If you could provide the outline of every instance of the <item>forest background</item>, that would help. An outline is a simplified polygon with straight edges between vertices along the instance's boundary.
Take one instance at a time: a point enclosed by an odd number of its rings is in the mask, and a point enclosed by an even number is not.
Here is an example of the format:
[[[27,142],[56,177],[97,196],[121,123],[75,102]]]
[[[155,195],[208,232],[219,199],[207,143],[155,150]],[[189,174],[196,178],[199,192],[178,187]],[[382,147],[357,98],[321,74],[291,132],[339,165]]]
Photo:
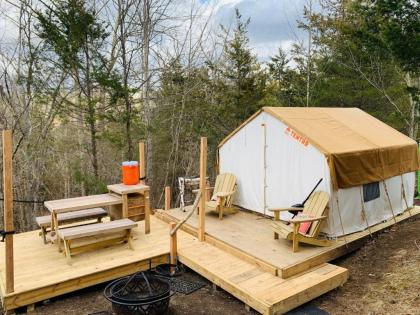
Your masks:
[[[295,41],[289,52],[281,49],[264,62],[250,48],[248,29],[253,16],[243,16],[237,8],[230,25],[217,25],[211,14],[204,14],[201,6],[190,0],[19,0],[0,0],[14,11],[1,10],[0,17],[18,26],[18,39],[14,45],[7,45],[0,40],[0,129],[12,129],[13,135],[14,199],[26,201],[15,203],[15,227],[21,231],[34,228],[34,217],[43,213],[42,201],[106,192],[106,185],[120,181],[120,164],[126,160],[138,160],[138,141],[145,141],[147,150],[147,182],[152,188],[151,198],[154,207],[162,207],[164,186],[172,186],[173,206],[177,201],[177,177],[198,175],[199,137],[207,136],[209,145],[208,172],[214,180],[217,144],[245,119],[263,106],[306,106],[357,107],[371,114],[414,139],[418,140],[420,92],[420,3],[412,0],[307,0],[302,7],[302,19],[296,21],[298,28],[305,33],[305,40]]]

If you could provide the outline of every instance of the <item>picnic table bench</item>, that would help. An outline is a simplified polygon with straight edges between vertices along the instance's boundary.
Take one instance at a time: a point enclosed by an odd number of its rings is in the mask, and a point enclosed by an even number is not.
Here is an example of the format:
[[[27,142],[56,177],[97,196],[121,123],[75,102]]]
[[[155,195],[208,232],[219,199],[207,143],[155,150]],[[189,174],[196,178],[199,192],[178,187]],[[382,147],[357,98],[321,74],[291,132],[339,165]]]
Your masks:
[[[91,209],[87,209],[74,211],[65,213],[61,213],[57,215],[57,220],[59,224],[63,224],[81,221],[93,219],[97,219],[99,223],[100,221],[109,214],[102,208],[93,208]],[[43,238],[44,244],[47,244],[46,236],[50,227],[51,229],[51,215],[47,215],[45,216],[35,217],[36,222],[41,229],[41,234]]]
[[[100,195],[95,195],[79,197],[58,200],[48,201],[44,203],[45,207],[51,212],[51,236],[56,235],[56,231],[58,230],[58,214],[74,212],[74,211],[83,210],[96,207],[101,207],[120,204],[122,203],[122,199],[118,196],[110,194],[98,194]]]
[[[150,233],[150,216],[149,187],[141,184],[135,185],[131,185],[116,184],[118,185],[108,185],[109,193],[105,194],[87,196],[57,200],[47,201],[44,204],[51,214],[50,224],[51,228],[52,243],[58,243],[58,248],[60,252],[64,249],[69,265],[71,256],[84,251],[123,242],[128,242],[130,248],[132,248],[131,237],[131,229],[137,227],[137,223],[133,221],[144,220],[145,235]],[[97,207],[104,207],[108,207],[107,212],[111,219],[110,222],[95,223],[71,227],[59,228],[60,219],[65,215],[72,217],[77,216],[77,212]]]
[[[130,249],[133,249],[132,242],[131,229],[137,227],[137,223],[129,219],[121,219],[112,221],[81,226],[72,227],[58,230],[57,236],[59,251],[62,251],[61,241],[63,241],[65,254],[68,262],[70,264],[72,255],[97,248],[119,243],[126,242],[128,243]],[[76,247],[72,247],[72,243],[77,240],[85,242],[81,245]],[[108,236],[114,234],[114,238],[107,238],[102,241],[98,239],[102,236]],[[91,242],[89,242],[89,238],[93,238]],[[118,232],[123,232],[122,234]]]

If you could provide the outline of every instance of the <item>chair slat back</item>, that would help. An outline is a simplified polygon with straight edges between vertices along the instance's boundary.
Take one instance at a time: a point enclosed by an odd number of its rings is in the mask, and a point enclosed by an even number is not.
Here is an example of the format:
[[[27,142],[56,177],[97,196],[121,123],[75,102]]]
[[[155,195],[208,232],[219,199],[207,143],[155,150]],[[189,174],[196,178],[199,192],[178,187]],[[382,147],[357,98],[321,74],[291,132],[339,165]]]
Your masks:
[[[309,198],[305,204],[304,208],[302,212],[304,214],[308,214],[314,217],[317,217],[325,215],[327,211],[327,207],[329,200],[329,193],[322,191],[315,191]],[[307,234],[309,236],[315,237],[318,235],[321,225],[321,221],[316,221],[311,224],[311,226]]]
[[[217,192],[230,192],[235,190],[236,182],[236,176],[230,173],[222,173],[224,174],[219,174],[216,178],[216,180],[212,199],[214,199]],[[229,206],[232,204],[233,200],[233,196],[232,195],[226,198],[225,197],[225,202],[220,206]]]

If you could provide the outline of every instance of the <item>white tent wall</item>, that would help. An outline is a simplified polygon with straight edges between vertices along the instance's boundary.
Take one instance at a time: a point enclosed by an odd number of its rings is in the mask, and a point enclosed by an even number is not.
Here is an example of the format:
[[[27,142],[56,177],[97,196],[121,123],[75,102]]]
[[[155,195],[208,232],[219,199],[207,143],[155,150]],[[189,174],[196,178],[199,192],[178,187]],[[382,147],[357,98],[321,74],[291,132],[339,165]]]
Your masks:
[[[413,207],[415,176],[415,172],[411,172],[384,180],[387,188],[390,201],[389,202],[385,189],[384,182],[379,182],[380,194],[379,198],[363,203],[366,219],[363,213],[362,205],[363,195],[363,187],[359,186],[338,190],[338,208],[337,205],[337,191],[334,191],[333,195],[330,201],[330,211],[328,217],[327,223],[321,231],[330,236],[339,236],[364,230],[371,226],[379,223],[405,211],[407,207],[403,198],[401,180],[403,181],[408,207]],[[391,210],[390,202],[392,206]]]
[[[236,175],[238,187],[234,203],[238,206],[264,214],[272,216],[272,212],[266,210],[269,208],[290,206],[303,201],[321,177],[323,179],[317,190],[322,190],[330,192],[330,180],[329,169],[324,155],[309,143],[307,147],[285,132],[288,127],[283,123],[269,114],[261,112],[225,143],[219,150],[220,172],[229,172]],[[265,124],[266,132],[266,150],[265,154],[266,164],[266,204],[264,208],[263,188],[264,170],[264,150],[263,146],[264,140],[264,128],[261,124]],[[287,213],[282,213],[283,217],[287,217]]]
[[[328,165],[324,154],[310,144],[305,145],[304,139],[294,137],[283,122],[265,112],[261,112],[238,131],[219,148],[220,173],[229,172],[235,174],[238,186],[234,203],[243,208],[267,215],[274,215],[267,209],[277,207],[286,207],[303,201],[321,177],[323,180],[316,190],[327,191],[331,195],[328,219],[321,231],[330,236],[339,236],[367,229],[367,223],[371,226],[388,219],[395,215],[399,214],[407,208],[402,195],[401,177],[403,179],[407,202],[409,207],[413,206],[415,176],[414,172],[396,176],[385,180],[386,185],[392,206],[392,212],[382,181],[380,185],[380,197],[371,201],[364,203],[365,218],[362,210],[363,190],[362,186],[347,188],[332,192],[331,179]],[[282,218],[290,217],[288,213],[284,211]],[[264,127],[266,145],[264,154]],[[266,185],[264,199],[264,174]]]
[[[330,193],[331,189],[331,183],[329,169],[325,156],[316,148],[310,144],[305,145],[293,137],[285,124],[276,118],[263,112],[267,128],[266,135],[267,142],[266,155],[267,208],[284,207],[303,202],[319,180],[322,178],[323,180],[316,190],[322,190]],[[281,213],[282,218],[286,218],[291,216],[286,212]],[[267,211],[267,214],[272,216],[273,212]]]
[[[235,204],[246,209],[258,212],[262,212],[262,167],[262,130],[261,124],[264,122],[261,113],[242,128],[219,149],[219,163],[220,173],[230,172],[234,174],[237,178],[237,191],[235,195]]]

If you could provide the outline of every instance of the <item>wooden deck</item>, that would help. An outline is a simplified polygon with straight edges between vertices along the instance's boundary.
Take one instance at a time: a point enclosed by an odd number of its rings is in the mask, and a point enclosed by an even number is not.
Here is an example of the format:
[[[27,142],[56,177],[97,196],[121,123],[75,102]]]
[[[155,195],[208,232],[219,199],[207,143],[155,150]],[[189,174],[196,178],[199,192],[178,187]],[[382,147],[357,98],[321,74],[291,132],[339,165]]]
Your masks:
[[[293,254],[289,243],[282,240],[274,240],[269,225],[269,220],[246,212],[242,212],[235,215],[227,216],[221,221],[215,216],[206,215],[206,242],[199,242],[195,236],[197,232],[195,227],[197,218],[195,214],[183,227],[185,231],[178,231],[178,257],[181,262],[208,279],[262,314],[281,314],[341,285],[347,280],[348,273],[346,269],[326,263],[359,245],[369,232],[361,232],[347,237],[347,247],[343,239],[328,248],[301,246],[301,252]],[[139,271],[168,261],[169,245],[169,226],[164,222],[181,218],[186,214],[175,209],[167,211],[160,211],[151,217],[151,234],[144,234],[144,220],[134,231],[134,250],[130,250],[126,244],[114,246],[81,254],[72,258],[72,266],[68,265],[64,256],[55,245],[44,245],[38,231],[16,234],[14,238],[15,264],[15,292],[5,295],[4,243],[0,243],[0,291],[4,309],[11,310],[107,281]],[[374,233],[395,223],[391,220],[371,228]],[[407,212],[397,218],[398,222],[411,216]],[[411,212],[412,216],[420,213],[420,208],[416,207]]]
[[[284,239],[275,240],[270,225],[270,219],[248,212],[241,211],[237,214],[225,216],[223,220],[219,220],[217,215],[212,213],[206,213],[206,241],[239,257],[255,264],[267,271],[283,278],[287,278],[319,265],[335,259],[361,246],[365,238],[369,236],[368,230],[352,234],[334,241],[334,245],[327,247],[322,247],[300,244],[300,251],[296,253],[292,252],[291,242]],[[167,211],[159,211],[158,216],[166,221],[178,221],[187,214],[179,209],[172,209]],[[196,213],[183,225],[184,230],[195,236],[197,235],[198,217]],[[394,224],[394,220],[392,218],[387,221],[370,228],[373,234]],[[407,211],[396,217],[397,223],[410,217],[410,213]],[[420,207],[415,207],[410,211],[413,216],[420,213]]]
[[[233,295],[260,313],[265,315],[282,314],[323,294],[345,283],[348,277],[347,269],[329,264],[322,264],[296,276],[287,279],[283,279],[270,273],[255,265],[205,242],[198,242],[187,246],[183,246],[179,251],[179,258],[181,262]]]
[[[130,250],[127,244],[121,244],[81,254],[73,257],[71,266],[67,264],[65,256],[58,252],[58,246],[50,244],[44,245],[38,231],[27,232],[14,235],[15,267],[15,290],[12,294],[4,295],[5,289],[4,243],[0,243],[0,293],[2,297],[3,307],[7,310],[13,309],[67,293],[133,273],[167,261],[169,250],[169,226],[162,221],[152,217],[150,234],[144,234],[144,221],[138,222],[138,227],[133,230],[134,238],[133,242],[134,250]],[[178,238],[181,243],[186,245],[195,240],[192,236],[181,232]]]

